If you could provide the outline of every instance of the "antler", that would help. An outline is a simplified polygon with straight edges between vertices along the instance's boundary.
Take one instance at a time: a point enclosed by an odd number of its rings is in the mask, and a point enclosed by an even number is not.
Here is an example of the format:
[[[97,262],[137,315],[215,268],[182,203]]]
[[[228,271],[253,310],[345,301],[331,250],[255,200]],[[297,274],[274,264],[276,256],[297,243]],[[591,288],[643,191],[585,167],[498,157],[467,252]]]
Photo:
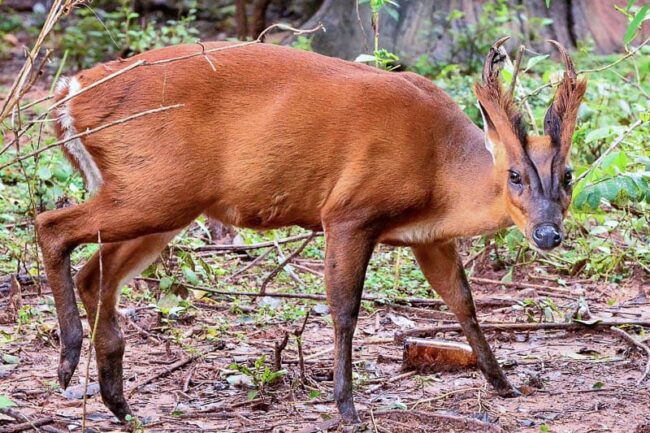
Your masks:
[[[578,80],[574,65],[572,60],[564,48],[559,42],[552,40],[548,40],[559,52],[565,67],[565,73],[562,81],[558,87],[553,101],[546,114],[544,122],[544,129],[546,134],[550,136],[556,146],[560,147],[562,153],[566,155],[571,145],[576,120],[579,106],[586,90],[586,80]]]
[[[510,36],[505,36],[496,41],[491,47],[486,57],[484,64],[482,77],[485,84],[493,84],[498,77],[500,70],[507,59],[507,55],[501,47],[506,41],[510,39]]]
[[[501,141],[512,143],[512,152],[519,152],[522,145],[526,142],[527,136],[521,113],[516,108],[511,92],[505,90],[499,79],[499,72],[507,59],[507,55],[501,46],[511,37],[507,36],[501,38],[494,43],[487,54],[484,64],[482,76],[482,83],[475,83],[475,93],[478,99],[487,122],[501,137]],[[504,134],[517,137],[513,140],[504,138]]]

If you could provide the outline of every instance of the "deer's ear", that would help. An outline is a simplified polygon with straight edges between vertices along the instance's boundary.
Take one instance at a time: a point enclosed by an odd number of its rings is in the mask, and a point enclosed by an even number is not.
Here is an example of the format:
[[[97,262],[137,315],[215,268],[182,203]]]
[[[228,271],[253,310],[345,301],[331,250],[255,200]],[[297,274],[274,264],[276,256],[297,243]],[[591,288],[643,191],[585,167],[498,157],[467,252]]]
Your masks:
[[[511,155],[517,157],[522,155],[527,135],[522,116],[516,108],[512,95],[504,90],[499,78],[499,70],[508,57],[501,46],[509,37],[500,39],[491,47],[485,60],[482,78],[482,83],[475,83],[474,92],[477,97],[484,123],[486,146],[494,158],[500,147]]]
[[[549,40],[559,51],[565,66],[565,72],[564,77],[557,89],[552,103],[545,116],[544,123],[545,134],[550,136],[553,145],[559,148],[561,156],[565,159],[569,153],[575,128],[579,106],[585,93],[587,84],[586,80],[578,80],[574,65],[570,57],[565,50],[558,42]]]

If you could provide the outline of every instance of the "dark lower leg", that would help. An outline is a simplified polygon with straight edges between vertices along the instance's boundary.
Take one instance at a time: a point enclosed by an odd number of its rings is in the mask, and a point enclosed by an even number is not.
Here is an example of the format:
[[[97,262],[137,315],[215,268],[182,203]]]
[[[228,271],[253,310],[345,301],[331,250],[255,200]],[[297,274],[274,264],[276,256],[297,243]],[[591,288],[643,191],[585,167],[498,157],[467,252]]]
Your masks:
[[[489,383],[503,396],[514,396],[519,395],[517,389],[512,386],[497,361],[477,321],[475,307],[469,285],[461,262],[456,252],[455,243],[450,242],[440,245],[416,246],[413,250],[420,266],[430,284],[440,295],[458,319],[465,335],[477,358],[479,368]]]
[[[117,320],[116,307],[120,286],[126,283],[123,279],[138,273],[156,258],[160,252],[176,233],[165,233],[146,236],[129,241],[102,245],[102,289],[99,288],[100,272],[99,253],[92,257],[76,277],[79,292],[87,312],[90,326],[93,329],[97,312],[97,306],[100,305],[99,316],[94,343],[101,395],[106,406],[120,421],[125,421],[126,416],[132,413],[124,395],[123,382],[123,358],[125,347],[124,339]],[[97,302],[101,292],[101,303]]]
[[[67,388],[79,362],[83,336],[83,332],[74,292],[74,286],[70,271],[70,251],[51,230],[51,226],[46,223],[43,218],[38,218],[37,223],[38,237],[43,257],[43,262],[54,299],[57,315],[61,347],[60,352],[60,360],[57,372],[59,383],[63,389]]]
[[[352,342],[358,316],[366,269],[374,244],[366,232],[347,229],[329,228],[327,232],[327,240],[325,266],[325,276],[327,287],[327,295],[334,324],[335,336],[334,375],[334,397],[339,411],[343,419],[348,422],[360,422],[353,400],[352,371]]]

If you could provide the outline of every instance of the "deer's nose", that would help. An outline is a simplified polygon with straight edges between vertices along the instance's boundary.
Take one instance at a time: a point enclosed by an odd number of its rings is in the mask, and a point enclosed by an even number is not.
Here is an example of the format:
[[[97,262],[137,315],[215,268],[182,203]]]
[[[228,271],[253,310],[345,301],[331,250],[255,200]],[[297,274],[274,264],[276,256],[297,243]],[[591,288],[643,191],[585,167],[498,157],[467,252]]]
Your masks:
[[[558,227],[555,224],[545,223],[541,224],[534,228],[533,233],[533,239],[538,247],[545,250],[549,250],[558,246],[562,241],[562,235]]]

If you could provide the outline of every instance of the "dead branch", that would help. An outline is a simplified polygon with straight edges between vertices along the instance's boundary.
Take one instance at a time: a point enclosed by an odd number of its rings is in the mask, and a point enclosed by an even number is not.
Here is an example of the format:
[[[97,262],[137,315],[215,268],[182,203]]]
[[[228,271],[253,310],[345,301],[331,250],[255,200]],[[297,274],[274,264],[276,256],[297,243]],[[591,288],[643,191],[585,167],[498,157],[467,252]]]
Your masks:
[[[53,417],[45,417],[38,419],[22,423],[10,425],[0,428],[0,433],[15,433],[27,430],[34,430],[38,431],[38,427],[55,422]]]
[[[171,365],[163,370],[148,378],[144,380],[133,385],[129,391],[129,398],[142,387],[149,384],[158,379],[164,377],[181,368],[192,362],[197,359],[197,356],[193,356],[177,362]]]
[[[520,69],[521,62],[524,52],[526,48],[525,45],[520,45],[517,54],[515,61],[514,69],[511,83],[509,93],[514,94],[516,86],[518,74]]]
[[[590,165],[588,169],[579,176],[572,182],[575,184],[590,174],[592,170],[599,166],[608,154],[612,152],[616,147],[621,144],[626,137],[635,129],[643,124],[648,122],[640,118],[630,125],[623,131],[619,135],[603,153]]]
[[[523,282],[514,281],[510,282],[505,282],[497,280],[485,278],[477,277],[469,277],[470,281],[477,283],[488,284],[502,285],[506,287],[523,288],[531,288],[541,290],[554,290],[554,287],[538,284]],[[566,290],[561,290],[564,292]]]
[[[405,304],[413,304],[423,306],[445,306],[444,300],[438,299],[433,299],[411,298],[396,300],[392,304],[383,298],[370,295],[365,295],[360,299],[374,302],[389,306]],[[260,296],[260,292],[242,292],[218,290],[207,287],[184,284],[185,287],[192,289],[223,296],[233,296],[256,297]],[[301,299],[323,301],[327,301],[326,295],[311,294],[281,293],[267,293],[263,296],[271,297]],[[475,304],[479,307],[494,308],[515,305],[515,301],[508,299],[490,298],[492,299],[475,299]],[[150,281],[160,281],[155,279],[139,277],[135,279]]]
[[[275,241],[270,241],[247,245],[210,245],[191,248],[179,245],[173,247],[183,250],[198,252],[230,251],[237,252],[263,248],[274,247],[276,243],[281,244],[290,243],[309,238],[313,236],[322,236],[324,232],[311,232],[313,233],[297,235]]]
[[[648,378],[650,377],[650,349],[647,345],[642,342],[637,340],[632,336],[625,331],[619,328],[611,327],[610,330],[624,338],[627,342],[638,348],[642,349],[646,353],[647,359],[644,371],[640,378],[638,379],[637,384],[638,386],[642,383]]]
[[[646,327],[650,327],[650,320],[626,321],[601,320],[593,323],[576,322],[558,323],[553,322],[547,323],[482,323],[480,328],[484,331],[527,331],[550,330],[563,330],[572,331],[600,329],[606,327],[629,325],[634,325]],[[406,337],[432,337],[439,333],[452,332],[462,332],[462,328],[458,325],[446,325],[429,328],[424,328],[408,330],[396,333],[394,339],[396,343],[402,344]]]
[[[289,337],[289,333],[285,332],[282,340],[280,343],[276,342],[274,344],[274,371],[278,371],[282,369],[282,352],[286,347]]]
[[[21,99],[28,91],[35,81],[34,76],[39,74],[34,74],[35,61],[46,39],[61,16],[70,12],[81,1],[77,0],[55,0],[52,5],[32,49],[27,53],[27,61],[24,63],[10,88],[0,111],[0,122],[7,118],[12,112]],[[45,65],[41,61],[41,66]]]
[[[306,379],[304,363],[304,357],[302,345],[302,336],[304,331],[311,312],[309,309],[307,312],[301,328],[294,330],[294,336],[296,337],[297,349],[298,349],[299,365],[302,383],[304,386]]]
[[[299,247],[295,250],[280,263],[274,270],[269,273],[262,283],[260,289],[259,295],[264,296],[267,286],[272,280],[288,263],[302,252],[317,234],[316,232],[309,233],[309,235]]]
[[[239,277],[242,274],[251,268],[259,263],[265,258],[269,255],[272,250],[273,249],[269,248],[245,266],[233,274],[225,278],[224,281],[236,281]]]

